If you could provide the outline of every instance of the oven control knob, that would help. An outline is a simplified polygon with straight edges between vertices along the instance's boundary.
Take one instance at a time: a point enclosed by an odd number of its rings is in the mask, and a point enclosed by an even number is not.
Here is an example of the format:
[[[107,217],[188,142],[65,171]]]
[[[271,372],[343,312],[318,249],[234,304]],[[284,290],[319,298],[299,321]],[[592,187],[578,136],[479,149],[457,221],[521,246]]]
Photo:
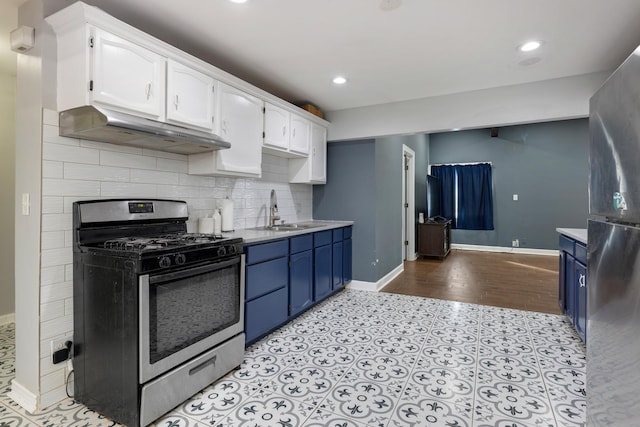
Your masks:
[[[166,268],[170,266],[171,264],[171,260],[169,257],[165,256],[159,258],[159,266],[162,268]]]
[[[218,250],[218,256],[222,256],[226,255],[227,252],[225,247],[223,246],[221,246]]]
[[[186,260],[186,256],[183,254],[177,254],[175,258],[175,262],[177,265],[181,265],[185,264]]]
[[[230,247],[229,245],[229,252],[230,254],[234,254],[238,251],[237,250],[235,245],[231,245]]]

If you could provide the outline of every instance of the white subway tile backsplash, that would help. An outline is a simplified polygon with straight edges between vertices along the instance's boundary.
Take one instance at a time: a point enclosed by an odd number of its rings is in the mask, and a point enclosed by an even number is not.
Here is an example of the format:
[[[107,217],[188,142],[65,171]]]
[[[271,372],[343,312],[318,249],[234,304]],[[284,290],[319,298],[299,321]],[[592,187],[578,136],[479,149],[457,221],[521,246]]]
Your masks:
[[[42,174],[43,178],[63,178],[63,167],[64,163],[59,161],[44,160],[42,163]]]
[[[43,410],[48,408],[58,403],[63,400],[67,397],[66,387],[63,386],[46,393],[42,393],[39,398],[40,406]],[[68,387],[71,393],[74,389],[74,385],[73,379],[71,379]]]
[[[59,116],[57,111],[49,109],[43,109],[43,114],[42,118],[44,126],[45,125],[49,125],[58,126],[58,122],[59,122],[58,118]]]
[[[193,187],[173,185],[157,185],[157,197],[161,198],[165,198],[176,199],[181,200],[185,198],[195,198],[199,196],[200,192],[200,187]]]
[[[63,386],[65,382],[64,367],[63,369],[61,365],[61,369],[58,369],[48,374],[41,376],[40,385],[40,393],[46,393]]]
[[[182,185],[196,186],[207,187],[215,187],[216,183],[215,177],[202,176],[190,175],[182,173],[184,174],[179,174],[179,184]]]
[[[154,157],[148,157],[140,155],[110,151],[100,151],[100,165],[123,167],[142,169],[156,169],[157,165],[157,159]]]
[[[64,163],[64,179],[96,181],[118,181],[125,182],[130,180],[130,169],[126,168],[106,166],[89,165],[74,163]]]
[[[95,198],[99,197],[100,193],[100,186],[99,182],[93,181],[72,180],[56,179],[43,179],[42,186],[42,196],[92,196]]]
[[[118,152],[136,155],[142,155],[143,152],[141,148],[132,146],[116,144],[95,141],[85,140],[81,140],[79,144],[83,147],[92,148],[102,151]]]
[[[51,320],[58,317],[63,317],[65,314],[65,304],[64,300],[57,300],[59,301],[50,302],[41,304],[40,309],[40,313],[41,321],[46,321]]]
[[[73,316],[62,316],[52,319],[53,320],[42,321],[40,327],[41,334],[40,336],[41,340],[46,340],[65,333],[73,329]]]
[[[161,171],[167,171],[183,173],[188,173],[188,162],[183,160],[178,160],[161,158],[157,158],[157,169]]]
[[[55,196],[46,196],[42,198],[42,214],[64,213],[64,198]]]
[[[155,184],[120,183],[110,182],[102,182],[100,193],[102,197],[118,198],[122,197],[123,198],[153,198],[157,197],[157,190]]]
[[[43,160],[63,161],[90,164],[99,164],[100,153],[98,150],[76,146],[43,142]]]
[[[131,169],[130,178],[130,182],[141,183],[163,184],[176,185],[179,183],[179,177],[178,173],[170,172],[165,172],[153,170]]]
[[[43,231],[41,234],[41,248],[44,250],[50,249],[63,248],[65,244],[64,235],[64,231]]]
[[[47,214],[42,216],[42,228],[43,232],[52,231],[67,230],[71,230],[72,226],[72,216],[69,214]],[[64,239],[64,235],[61,235],[61,238]]]
[[[48,286],[56,283],[60,283],[65,281],[65,266],[59,265],[51,267],[41,269],[41,286]]]
[[[57,144],[68,145],[78,147],[80,143],[79,139],[59,136],[59,129],[56,122],[56,125],[51,125],[43,124],[43,141],[46,143],[53,143]]]
[[[143,148],[142,155],[160,158],[177,160],[187,162],[189,156],[182,154],[174,153],[154,150]]]
[[[42,267],[52,267],[52,266],[68,264],[72,263],[72,250],[69,246],[64,248],[41,250],[41,263]]]

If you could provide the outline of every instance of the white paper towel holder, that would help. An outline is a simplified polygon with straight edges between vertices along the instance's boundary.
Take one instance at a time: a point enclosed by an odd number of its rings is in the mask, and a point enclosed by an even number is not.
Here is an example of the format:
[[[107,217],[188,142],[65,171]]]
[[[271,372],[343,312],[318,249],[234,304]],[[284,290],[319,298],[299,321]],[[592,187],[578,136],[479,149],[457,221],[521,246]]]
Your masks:
[[[233,201],[228,197],[223,199],[221,205],[222,205],[221,210],[221,218],[222,216],[221,225],[221,232],[230,232],[234,231],[234,216],[233,212],[234,206]]]

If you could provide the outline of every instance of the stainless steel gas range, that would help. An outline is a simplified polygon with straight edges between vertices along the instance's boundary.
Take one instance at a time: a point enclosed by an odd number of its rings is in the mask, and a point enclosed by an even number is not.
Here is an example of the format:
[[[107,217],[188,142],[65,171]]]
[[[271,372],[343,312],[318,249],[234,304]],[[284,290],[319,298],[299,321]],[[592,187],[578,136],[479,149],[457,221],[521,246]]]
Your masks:
[[[117,200],[77,201],[73,206],[74,248],[74,332],[73,358],[75,377],[74,399],[103,415],[128,426],[145,426],[241,364],[244,352],[244,259],[241,240],[206,234],[186,233],[187,205],[184,201],[158,200]]]

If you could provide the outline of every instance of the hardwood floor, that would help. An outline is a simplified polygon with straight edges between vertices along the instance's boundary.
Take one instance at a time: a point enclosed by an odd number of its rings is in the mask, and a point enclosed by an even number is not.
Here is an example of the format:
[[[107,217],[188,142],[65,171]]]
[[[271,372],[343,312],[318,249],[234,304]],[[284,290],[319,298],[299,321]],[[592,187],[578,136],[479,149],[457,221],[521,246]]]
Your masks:
[[[404,272],[380,291],[386,292],[426,297],[556,314],[561,314],[558,304],[558,258],[551,256],[528,255],[503,253],[452,250],[445,260],[420,258],[412,262],[404,262]]]

